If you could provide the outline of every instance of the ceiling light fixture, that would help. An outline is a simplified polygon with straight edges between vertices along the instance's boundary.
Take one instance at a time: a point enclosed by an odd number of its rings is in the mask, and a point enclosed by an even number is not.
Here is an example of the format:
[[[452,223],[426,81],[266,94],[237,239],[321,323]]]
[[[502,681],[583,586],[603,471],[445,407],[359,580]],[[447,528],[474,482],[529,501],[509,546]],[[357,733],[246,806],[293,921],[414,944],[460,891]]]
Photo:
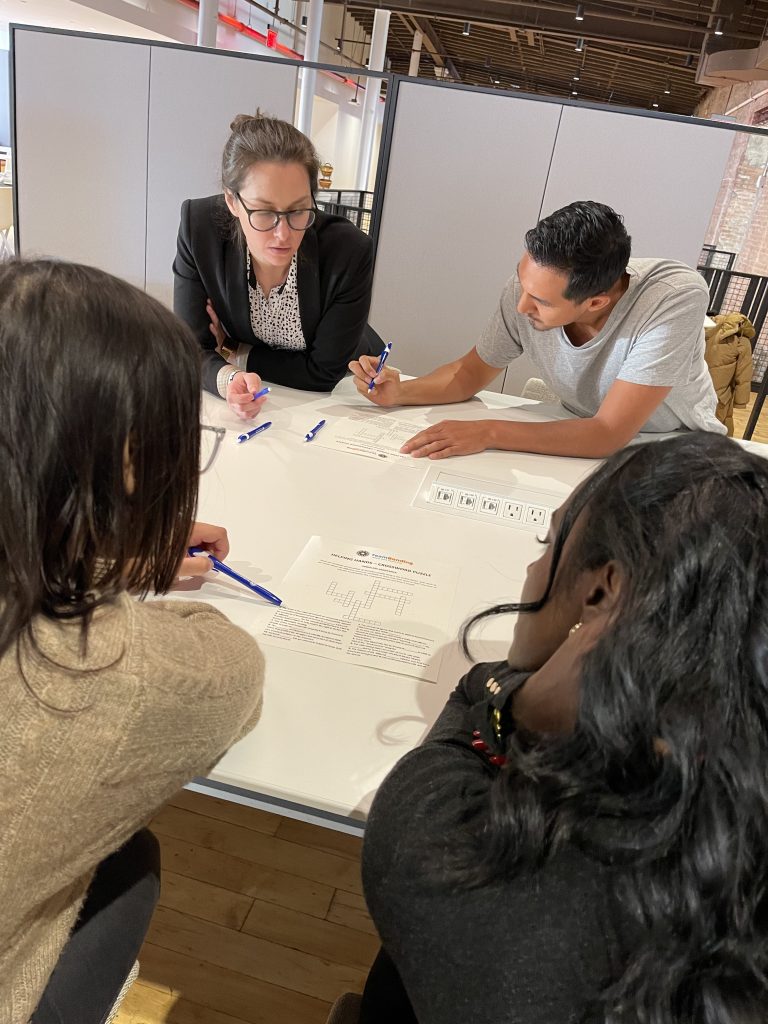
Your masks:
[[[578,73],[573,76],[573,81],[575,82],[579,82],[580,80],[580,76]]]
[[[577,40],[575,48],[575,52],[582,52],[584,48],[584,39],[580,37]]]
[[[571,95],[575,97],[576,96],[578,96],[578,91],[576,90],[572,90]]]
[[[664,94],[666,95],[670,95],[671,93],[671,81],[667,80],[666,86],[664,90]]]
[[[465,22],[463,26],[462,33],[463,36],[470,36],[471,26],[470,22]]]
[[[652,106],[654,109],[658,109],[659,107],[659,102],[656,100],[654,100],[652,104]]]
[[[358,75],[355,86],[355,90],[354,95],[350,98],[348,102],[353,105],[359,105],[360,102],[358,98],[358,94],[360,86],[360,79]]]
[[[715,36],[722,36],[724,31],[724,21],[722,17],[721,17],[716,20],[714,31]]]
[[[583,21],[585,16],[584,3],[578,3],[576,7],[575,18],[576,21]]]

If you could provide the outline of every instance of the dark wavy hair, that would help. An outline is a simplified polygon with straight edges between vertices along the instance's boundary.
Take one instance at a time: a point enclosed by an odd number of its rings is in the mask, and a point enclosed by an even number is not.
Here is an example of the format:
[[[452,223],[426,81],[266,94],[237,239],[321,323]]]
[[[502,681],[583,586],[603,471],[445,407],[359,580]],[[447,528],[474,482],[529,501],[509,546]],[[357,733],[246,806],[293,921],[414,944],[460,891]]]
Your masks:
[[[132,286],[95,268],[49,260],[0,263],[0,478],[4,483],[0,508],[0,655],[30,628],[35,616],[82,619],[84,643],[91,612],[125,587],[143,594],[166,591],[177,573],[196,508],[199,457],[200,351],[187,327],[158,302]],[[133,487],[127,489],[124,455],[128,441]]]
[[[647,936],[624,970],[624,975],[601,994],[603,1018],[610,1024],[764,1024],[768,1015],[768,462],[723,436],[691,432],[669,440],[628,448],[609,459],[570,499],[555,538],[549,584],[540,602],[497,606],[471,620],[506,612],[535,612],[549,600],[566,538],[573,532],[572,548],[556,587],[577,572],[617,561],[626,577],[620,608],[609,630],[583,659],[579,717],[571,735],[511,735],[508,744],[508,763],[493,782],[486,826],[475,838],[462,877],[477,883],[541,867],[564,843],[572,843],[593,858],[616,869],[618,896]]]
[[[570,301],[579,303],[605,292],[615,285],[625,272],[631,253],[631,239],[626,230],[621,216],[608,206],[594,201],[578,201],[558,210],[542,220],[525,234],[526,251],[538,265],[556,270],[569,276],[563,296]]]

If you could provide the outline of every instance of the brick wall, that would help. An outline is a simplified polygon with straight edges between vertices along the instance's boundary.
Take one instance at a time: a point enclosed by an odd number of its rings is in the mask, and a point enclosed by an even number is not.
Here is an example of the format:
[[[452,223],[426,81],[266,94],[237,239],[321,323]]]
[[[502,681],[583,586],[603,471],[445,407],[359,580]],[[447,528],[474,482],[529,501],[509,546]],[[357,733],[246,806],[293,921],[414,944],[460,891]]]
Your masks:
[[[765,135],[736,136],[731,154],[705,239],[705,243],[724,250],[739,253],[733,269],[768,277],[768,188],[762,186],[762,177],[768,185],[768,130]],[[768,90],[765,82],[741,83],[713,90],[697,108],[697,116],[710,117],[714,114],[728,114],[743,124],[753,124],[757,112],[763,119],[768,101]]]
[[[768,131],[763,135],[736,135],[721,187],[704,242],[720,249],[738,254],[732,270],[768,277]],[[765,124],[768,102],[767,82],[763,82],[739,83],[712,90],[697,108],[695,115],[706,118],[716,115],[729,115],[743,125]],[[755,343],[753,381],[759,382],[768,367],[768,320]],[[734,278],[726,296],[721,312],[735,311],[739,308],[748,278]]]

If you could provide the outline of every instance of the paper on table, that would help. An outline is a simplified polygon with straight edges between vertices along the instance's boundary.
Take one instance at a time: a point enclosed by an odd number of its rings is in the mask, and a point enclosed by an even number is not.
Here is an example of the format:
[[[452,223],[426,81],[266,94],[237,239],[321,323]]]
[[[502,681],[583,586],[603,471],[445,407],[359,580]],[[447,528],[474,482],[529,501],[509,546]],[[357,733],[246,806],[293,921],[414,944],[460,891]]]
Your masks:
[[[262,633],[265,643],[351,663],[364,665],[435,682],[439,671],[439,649],[455,637],[447,631],[458,575],[458,567],[369,546],[335,542],[312,536],[279,588],[284,605],[273,613]]]
[[[361,413],[354,413],[329,424],[320,432],[312,443],[322,447],[382,461],[400,461],[420,469],[420,462],[409,455],[400,453],[400,449],[404,443],[428,425],[426,421],[406,420],[389,415]]]

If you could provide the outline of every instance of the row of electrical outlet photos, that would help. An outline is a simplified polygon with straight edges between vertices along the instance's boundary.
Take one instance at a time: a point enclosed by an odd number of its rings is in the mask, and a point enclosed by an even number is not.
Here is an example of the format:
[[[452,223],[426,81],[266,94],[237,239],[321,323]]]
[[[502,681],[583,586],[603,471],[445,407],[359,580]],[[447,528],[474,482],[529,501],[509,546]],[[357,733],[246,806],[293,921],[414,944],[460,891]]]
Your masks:
[[[553,509],[544,506],[522,502],[515,499],[508,499],[493,495],[441,485],[435,485],[430,498],[432,503],[468,512],[473,512],[510,521],[539,527],[547,525]]]

